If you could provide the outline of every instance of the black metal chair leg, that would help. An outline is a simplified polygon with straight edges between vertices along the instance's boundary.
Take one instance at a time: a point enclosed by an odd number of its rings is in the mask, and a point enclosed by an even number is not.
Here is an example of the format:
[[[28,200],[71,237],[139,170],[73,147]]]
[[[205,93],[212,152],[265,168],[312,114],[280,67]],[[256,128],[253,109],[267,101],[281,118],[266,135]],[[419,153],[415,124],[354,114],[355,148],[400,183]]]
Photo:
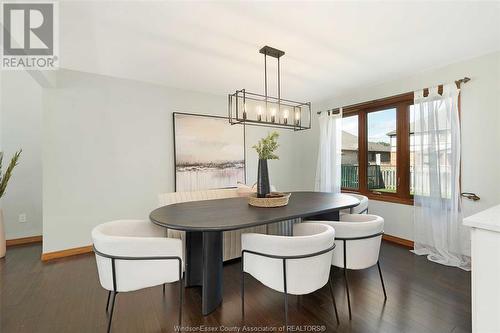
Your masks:
[[[329,280],[329,287],[332,299],[334,310],[338,326],[340,324],[339,319],[338,312],[334,295],[333,290],[332,281],[330,277]]]
[[[383,290],[384,296],[384,301],[388,300],[387,299],[386,291],[384,282],[379,261],[377,261],[377,265],[380,278]]]
[[[182,317],[183,299],[183,282],[181,278],[179,281],[179,326],[182,326]]]
[[[350,321],[352,318],[351,308],[350,301],[350,297],[348,284],[347,273],[347,265],[346,240],[344,240],[343,243],[343,263],[344,277],[346,289],[347,298],[348,302],[349,318]]]
[[[353,319],[352,318],[351,310],[350,297],[348,283],[347,275],[347,271],[344,267],[344,276],[346,291],[348,303],[349,316],[349,320]]]
[[[107,302],[106,308],[106,312],[108,312],[109,304],[110,297],[111,293],[111,291],[108,291]]]
[[[283,259],[283,267],[284,287],[284,304],[285,324],[285,332],[288,332],[288,302],[287,287],[286,268],[286,261],[287,260]]]
[[[245,277],[243,255],[242,253],[241,266],[241,305],[242,317],[244,317],[244,308],[245,302],[244,298],[245,288],[244,283],[245,285]]]
[[[332,299],[334,309],[337,322],[338,326],[340,324],[339,319],[338,312],[334,295],[333,290],[331,278],[329,278],[329,287]]]
[[[163,295],[165,295],[165,290],[166,284],[164,283],[162,288],[163,290]]]
[[[182,261],[179,257],[178,262],[179,284],[179,321],[178,325],[181,326],[182,326],[182,317],[183,297],[183,270]]]
[[[285,332],[288,332],[288,296],[286,291],[284,294],[284,306],[285,324]]]
[[[111,302],[111,309],[108,324],[107,332],[109,333],[111,330],[112,319],[114,310],[115,301],[116,295],[119,293],[117,292],[113,292],[113,296]]]

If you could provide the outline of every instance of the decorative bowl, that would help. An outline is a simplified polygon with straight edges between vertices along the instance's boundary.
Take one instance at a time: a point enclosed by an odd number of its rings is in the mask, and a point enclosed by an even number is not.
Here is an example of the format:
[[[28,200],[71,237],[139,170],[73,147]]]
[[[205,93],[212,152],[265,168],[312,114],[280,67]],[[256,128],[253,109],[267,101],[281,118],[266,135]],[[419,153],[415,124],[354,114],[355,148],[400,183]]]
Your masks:
[[[252,193],[248,198],[249,205],[257,207],[269,208],[286,206],[288,204],[291,193],[272,192],[264,198],[258,198],[256,193]]]

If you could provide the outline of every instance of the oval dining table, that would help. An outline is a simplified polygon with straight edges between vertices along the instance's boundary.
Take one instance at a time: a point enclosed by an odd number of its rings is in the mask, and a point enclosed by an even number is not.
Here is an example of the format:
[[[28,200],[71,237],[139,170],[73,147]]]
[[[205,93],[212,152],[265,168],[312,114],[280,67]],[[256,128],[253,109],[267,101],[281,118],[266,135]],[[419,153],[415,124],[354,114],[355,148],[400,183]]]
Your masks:
[[[294,219],[301,218],[320,220],[338,220],[340,210],[354,207],[359,204],[359,200],[352,196],[322,192],[292,192],[287,206],[272,208],[261,208],[250,206],[247,198],[243,197],[186,202],[167,205],[154,210],[150,214],[150,220],[160,226],[186,232],[185,271],[185,287],[202,286],[202,315],[207,315],[214,311],[222,302],[223,270],[223,241],[222,232],[227,231],[246,228]]]

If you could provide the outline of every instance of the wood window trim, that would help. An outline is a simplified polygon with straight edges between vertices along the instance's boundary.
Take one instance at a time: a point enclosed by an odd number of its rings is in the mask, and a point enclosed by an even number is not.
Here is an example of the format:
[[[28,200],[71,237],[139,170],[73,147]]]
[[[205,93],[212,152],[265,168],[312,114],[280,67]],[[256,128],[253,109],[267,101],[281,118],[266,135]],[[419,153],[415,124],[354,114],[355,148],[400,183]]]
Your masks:
[[[382,108],[390,104],[398,104],[402,102],[411,102],[413,105],[414,97],[414,92],[408,92],[388,97],[377,99],[359,103],[353,104],[342,108],[343,115],[350,115],[367,109],[378,108]],[[428,96],[429,90],[428,88],[423,89],[423,93],[424,97]],[[442,94],[443,90],[443,86],[439,84],[438,89],[438,93]],[[459,104],[459,111],[460,109],[460,102]],[[457,84],[458,88],[460,86]],[[460,94],[459,97],[460,100]]]
[[[369,101],[355,104],[341,108],[344,115],[351,115],[360,111],[364,111],[368,109],[384,109],[385,106],[392,104],[396,105],[402,102],[406,102],[410,101],[413,102],[414,98],[413,92],[409,93],[406,93],[384,98]]]
[[[360,191],[344,188],[342,188],[341,192],[344,193],[360,194],[365,196],[369,198],[371,200],[387,202],[408,205],[413,205],[414,201],[413,197],[409,198],[401,198],[397,196],[393,195],[378,194],[374,194],[372,191]]]

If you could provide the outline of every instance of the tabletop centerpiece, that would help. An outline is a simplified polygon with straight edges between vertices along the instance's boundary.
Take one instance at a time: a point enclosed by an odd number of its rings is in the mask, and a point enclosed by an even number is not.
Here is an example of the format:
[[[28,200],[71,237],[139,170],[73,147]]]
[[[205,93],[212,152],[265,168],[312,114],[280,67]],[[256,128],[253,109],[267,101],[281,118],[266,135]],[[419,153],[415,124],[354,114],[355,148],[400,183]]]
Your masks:
[[[251,195],[249,198],[249,204],[253,206],[264,207],[279,207],[288,204],[290,193],[271,192],[267,160],[279,159],[279,156],[275,153],[279,146],[278,141],[279,135],[275,130],[266,137],[259,140],[257,144],[251,147],[255,149],[259,156],[257,182],[257,191],[256,195]]]

